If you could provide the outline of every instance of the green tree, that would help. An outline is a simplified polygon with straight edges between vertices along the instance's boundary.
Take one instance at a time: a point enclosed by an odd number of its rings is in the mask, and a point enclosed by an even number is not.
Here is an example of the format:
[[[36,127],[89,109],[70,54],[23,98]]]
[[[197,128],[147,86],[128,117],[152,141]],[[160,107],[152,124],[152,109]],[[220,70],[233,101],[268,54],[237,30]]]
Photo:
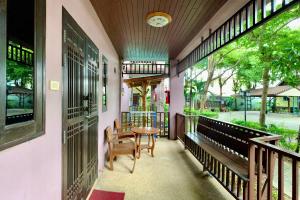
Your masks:
[[[211,83],[216,80],[219,80],[220,92],[220,96],[222,96],[222,89],[223,87],[226,83],[233,75],[238,67],[240,62],[242,61],[245,54],[239,43],[233,42],[212,55],[209,56],[208,59],[206,70],[207,70],[207,79],[206,79],[204,88],[200,104],[200,108],[202,111],[205,107],[205,106],[207,99],[208,90]],[[233,73],[227,77],[225,76],[228,76],[228,72],[229,72]]]
[[[20,64],[16,62],[8,60],[7,63],[7,81],[9,82],[13,82],[16,87],[20,87],[24,88],[31,89],[33,81],[33,68],[25,65]]]
[[[297,46],[294,44],[295,38],[290,35],[291,32],[288,24],[292,21],[300,17],[300,8],[298,4],[297,6],[279,16],[251,32],[242,38],[241,41],[248,48],[253,50],[251,55],[255,56],[256,64],[254,65],[257,72],[261,77],[263,89],[262,90],[262,100],[260,113],[259,122],[261,126],[265,126],[265,121],[267,102],[267,98],[268,90],[270,82],[277,80],[283,80],[287,79],[292,83],[294,82],[296,85],[298,73],[293,73],[296,75],[290,76],[287,69],[294,71],[299,69],[295,68],[295,63],[299,63],[299,56],[299,45]],[[293,55],[285,54],[288,52],[286,51],[293,52]],[[289,64],[286,63],[287,59]],[[292,58],[288,58],[291,56]]]
[[[279,36],[277,40],[276,41],[276,47],[273,51],[274,57],[273,64],[279,68],[281,68],[280,69],[277,74],[276,78],[280,79],[289,85],[294,86],[294,87],[299,86],[300,82],[300,29],[296,30],[287,30],[287,29],[280,32],[279,31]]]
[[[192,79],[187,79],[185,83],[184,90],[184,95],[186,99],[189,99],[190,103],[190,107],[193,108],[194,108],[194,103],[196,99],[198,99],[200,94],[203,93],[204,86],[204,82],[202,80]]]

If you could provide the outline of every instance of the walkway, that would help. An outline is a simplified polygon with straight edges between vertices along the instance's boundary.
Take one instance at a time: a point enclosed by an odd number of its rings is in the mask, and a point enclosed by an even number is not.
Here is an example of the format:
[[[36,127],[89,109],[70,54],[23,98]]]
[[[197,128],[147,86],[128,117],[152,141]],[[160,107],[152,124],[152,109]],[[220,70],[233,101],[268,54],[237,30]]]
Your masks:
[[[114,171],[111,171],[106,168],[97,181],[94,188],[110,191],[114,191],[125,192],[125,200],[200,200],[229,200],[233,198],[215,179],[202,172],[202,167],[199,163],[187,150],[185,151],[179,141],[173,141],[165,139],[158,139],[155,151],[155,157],[153,158],[148,155],[145,149],[141,155],[141,159],[137,160],[135,171],[133,174],[129,174],[129,170],[132,166],[133,162],[129,157],[125,156],[119,157],[118,159],[114,164]]]
[[[269,113],[266,116],[266,123],[269,124],[278,124],[276,125],[282,126],[286,128],[295,130],[299,130],[300,120],[300,116],[291,114],[270,113]],[[242,111],[234,111],[230,112],[227,112],[219,113],[219,120],[224,121],[230,122],[234,119],[244,120],[244,112]],[[259,111],[247,111],[247,120],[251,121],[255,121],[258,122],[259,120]]]

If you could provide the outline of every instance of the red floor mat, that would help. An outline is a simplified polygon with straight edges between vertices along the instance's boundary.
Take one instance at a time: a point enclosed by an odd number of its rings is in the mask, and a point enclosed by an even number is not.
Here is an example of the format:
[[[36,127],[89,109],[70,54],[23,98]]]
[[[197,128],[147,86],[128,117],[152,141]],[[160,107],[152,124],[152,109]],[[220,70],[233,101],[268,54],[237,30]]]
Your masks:
[[[98,190],[93,190],[93,191],[89,199],[90,200],[124,200],[125,194],[126,193],[120,192],[113,192]]]

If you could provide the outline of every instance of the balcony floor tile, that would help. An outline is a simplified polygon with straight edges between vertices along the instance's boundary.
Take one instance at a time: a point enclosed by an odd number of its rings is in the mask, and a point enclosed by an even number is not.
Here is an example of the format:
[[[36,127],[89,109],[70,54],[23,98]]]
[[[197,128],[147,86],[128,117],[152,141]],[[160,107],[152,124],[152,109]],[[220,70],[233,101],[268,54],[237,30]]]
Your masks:
[[[141,158],[137,160],[135,170],[133,174],[130,174],[129,169],[131,169],[133,162],[129,156],[120,156],[114,163],[114,171],[110,171],[107,167],[109,163],[107,163],[104,171],[96,182],[94,187],[97,189],[120,192],[125,192],[125,199],[128,200],[226,200],[234,199],[214,178],[207,175],[207,173],[203,173],[201,164],[193,157],[191,153],[183,149],[183,145],[178,141],[173,141],[161,138],[156,141],[155,157],[153,158],[147,153],[147,149],[142,151]]]

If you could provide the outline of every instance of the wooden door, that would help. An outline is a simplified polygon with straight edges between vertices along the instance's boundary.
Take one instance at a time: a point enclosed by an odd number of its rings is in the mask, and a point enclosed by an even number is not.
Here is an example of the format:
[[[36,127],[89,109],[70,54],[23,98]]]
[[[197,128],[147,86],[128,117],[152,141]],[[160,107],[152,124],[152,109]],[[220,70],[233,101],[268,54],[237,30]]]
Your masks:
[[[63,126],[63,199],[68,200],[80,200],[85,198],[97,177],[97,171],[98,155],[97,151],[98,135],[98,83],[99,79],[98,68],[99,64],[98,60],[99,56],[97,48],[87,37],[68,13],[64,9],[63,16]]]

